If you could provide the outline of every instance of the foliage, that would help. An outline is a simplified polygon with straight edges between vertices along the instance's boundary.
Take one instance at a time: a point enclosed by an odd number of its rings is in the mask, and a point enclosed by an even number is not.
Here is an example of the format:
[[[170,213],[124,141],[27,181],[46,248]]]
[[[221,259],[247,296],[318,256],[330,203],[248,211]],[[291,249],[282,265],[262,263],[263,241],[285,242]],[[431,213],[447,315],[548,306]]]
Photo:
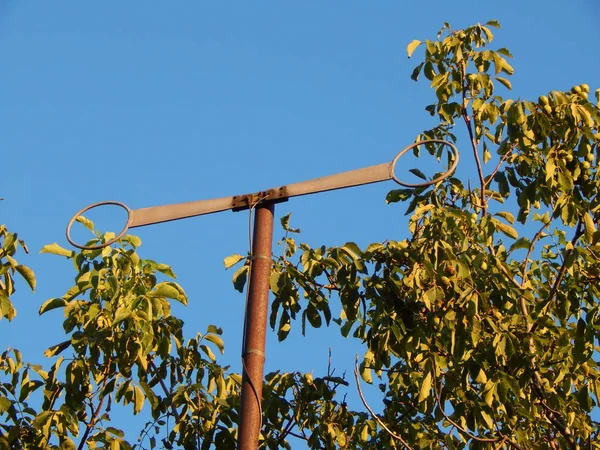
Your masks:
[[[355,338],[367,347],[359,367],[363,381],[378,384],[383,395],[382,411],[363,439],[355,440],[356,425],[346,427],[336,446],[391,448],[484,448],[497,449],[598,448],[598,424],[591,415],[598,412],[599,377],[595,339],[599,338],[600,232],[596,229],[600,215],[598,160],[600,109],[588,99],[589,87],[583,83],[568,92],[553,91],[535,101],[506,99],[497,92],[512,87],[509,80],[514,70],[507,60],[512,57],[508,49],[490,49],[495,21],[455,31],[446,23],[435,40],[414,41],[407,47],[409,58],[421,44],[426,53],[411,75],[416,82],[423,74],[435,93],[435,102],[425,108],[439,123],[418,135],[415,141],[434,138],[463,143],[463,154],[470,152],[477,176],[476,184],[456,175],[429,188],[393,190],[387,202],[406,202],[409,219],[408,238],[372,244],[363,249],[351,242],[338,247],[312,247],[285,236],[285,254],[276,262],[270,282],[275,297],[270,320],[280,339],[286,338],[296,318],[303,329],[336,323],[344,337]],[[431,144],[420,147],[439,159],[443,156],[443,145]],[[332,306],[338,298],[342,310],[335,318]],[[290,230],[287,216],[282,223],[288,234]]]
[[[36,285],[36,280],[33,271],[28,267],[18,263],[14,256],[20,247],[26,252],[29,252],[23,240],[18,239],[17,233],[10,233],[5,225],[0,225],[0,319],[5,318],[10,321],[16,317],[16,311],[10,297],[15,293],[14,278],[16,272],[25,280],[33,291]]]
[[[0,392],[0,448],[75,448],[75,439],[79,438],[79,448],[135,448],[124,437],[124,432],[110,424],[110,416],[114,403],[130,407],[133,414],[139,414],[144,407],[150,408],[151,420],[141,434],[137,448],[156,448],[155,431],[166,426],[162,444],[169,449],[175,443],[193,449],[200,440],[219,443],[220,436],[200,437],[221,409],[227,411],[218,419],[226,422],[230,406],[227,400],[239,384],[235,377],[225,377],[224,369],[216,364],[215,349],[222,353],[224,348],[220,329],[211,325],[206,333],[184,341],[182,331],[183,322],[171,315],[171,300],[188,303],[183,289],[174,281],[161,281],[160,276],[175,278],[169,266],[140,258],[136,252],[140,240],[132,235],[122,238],[122,246],[116,249],[86,250],[78,254],[54,244],[43,247],[42,252],[65,256],[72,260],[77,271],[74,285],[61,297],[49,299],[40,307],[40,315],[55,309],[62,309],[65,317],[63,328],[69,339],[51,346],[44,354],[53,361],[49,371],[23,363],[20,353],[16,350],[4,352],[0,358],[3,383]],[[40,406],[36,411],[28,402],[38,397]],[[108,234],[89,243],[110,239],[113,235]]]
[[[597,423],[599,378],[596,341],[599,337],[600,211],[598,163],[600,108],[588,99],[590,87],[581,83],[569,92],[553,91],[533,101],[505,99],[497,93],[512,88],[508,49],[489,49],[496,21],[455,31],[446,23],[435,40],[412,41],[407,48],[409,58],[421,46],[425,56],[411,74],[415,82],[424,75],[435,93],[435,102],[425,108],[438,124],[415,137],[456,141],[471,157],[478,179],[453,176],[430,187],[390,191],[388,203],[405,202],[410,223],[406,235],[362,248],[352,242],[332,247],[297,244],[289,216],[282,217],[282,253],[273,263],[270,285],[274,295],[269,324],[284,341],[298,319],[303,334],[308,328],[336,324],[343,336],[365,347],[355,378],[378,386],[383,398],[377,414],[366,403],[359,384],[357,389],[367,411],[353,411],[340,395],[349,382],[330,367],[325,375],[275,372],[264,376],[262,448],[291,448],[291,437],[305,441],[308,448],[507,449],[599,448]],[[187,304],[187,297],[169,266],[138,256],[139,238],[126,235],[116,247],[76,253],[51,243],[41,251],[72,260],[76,273],[74,285],[59,297],[44,301],[39,314],[62,309],[65,340],[47,348],[48,369],[26,363],[18,350],[9,349],[0,355],[0,449],[74,449],[233,448],[236,444],[241,376],[218,363],[216,354],[225,352],[221,329],[211,324],[205,333],[185,339],[182,321],[171,314],[172,301]],[[11,300],[16,272],[34,289],[34,273],[13,258],[24,243],[0,225],[0,318],[14,319],[16,312]],[[149,417],[135,442],[111,421],[117,409]],[[239,266],[233,275],[234,287],[242,292],[252,262],[244,255],[225,258],[225,267]],[[434,143],[415,149],[441,159],[444,147]],[[109,241],[112,233],[95,237],[90,244]],[[83,218],[79,221],[93,230],[93,223]]]
[[[44,355],[51,360],[49,370],[25,363],[19,350],[7,349],[0,358],[0,449],[77,449],[90,448],[135,449],[172,448],[199,449],[235,447],[241,377],[218,364],[215,352],[224,353],[222,330],[213,325],[209,326],[207,332],[186,340],[183,335],[183,321],[171,315],[171,301],[187,304],[185,292],[176,282],[162,280],[176,277],[169,266],[140,258],[136,251],[141,242],[136,236],[125,236],[118,247],[74,252],[55,244],[45,245],[41,251],[70,259],[77,273],[74,284],[63,296],[49,299],[40,306],[40,315],[60,308],[64,315],[63,327],[67,339],[48,348]],[[337,387],[347,382],[333,374],[320,378],[298,373],[277,373],[267,375],[264,390],[265,432],[262,440],[268,448],[289,447],[284,440],[298,420],[306,420],[313,431],[310,442],[333,442],[337,437],[333,424],[342,421],[345,427],[352,416],[345,407],[332,402]],[[132,443],[111,418],[117,406],[130,408],[129,413],[136,415],[147,409],[146,416],[150,418],[136,441]],[[14,292],[12,277],[15,271],[20,272],[32,287],[36,284],[31,270],[18,265],[12,257],[18,243],[16,236],[7,233],[3,248],[7,259],[3,286],[10,286],[7,297]],[[110,240],[114,235],[108,233],[90,241],[89,246]],[[80,221],[93,230],[93,223],[81,217]],[[328,427],[326,437],[321,437],[321,427]],[[14,307],[9,302],[11,314],[14,318]]]

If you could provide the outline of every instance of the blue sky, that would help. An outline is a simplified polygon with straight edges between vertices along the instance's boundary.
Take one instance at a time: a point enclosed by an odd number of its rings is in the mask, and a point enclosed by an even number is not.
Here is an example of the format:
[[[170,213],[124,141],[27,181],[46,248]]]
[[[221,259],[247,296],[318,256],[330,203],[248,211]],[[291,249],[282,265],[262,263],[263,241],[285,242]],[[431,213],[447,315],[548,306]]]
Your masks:
[[[497,18],[503,27],[495,32],[497,46],[509,47],[514,56],[513,97],[535,98],[554,89],[568,90],[573,84],[588,83],[593,90],[599,87],[600,4],[594,0],[551,1],[472,1],[467,3],[378,1],[230,2],[185,1],[167,2],[132,0],[126,2],[38,1],[0,0],[0,113],[2,157],[0,220],[26,240],[32,253],[19,259],[37,272],[38,288],[33,295],[22,286],[15,298],[19,314],[13,323],[0,322],[0,348],[19,347],[30,361],[41,362],[43,350],[61,339],[61,313],[57,311],[38,318],[37,309],[45,299],[62,295],[75,276],[70,262],[37,252],[51,241],[67,246],[63,228],[72,215],[83,206],[102,200],[119,200],[134,208],[246,193],[392,160],[393,156],[433,122],[423,108],[434,100],[426,83],[415,83],[408,78],[421,53],[408,60],[405,46],[413,39],[433,38],[445,20],[456,28]],[[221,261],[227,254],[247,252],[248,212],[224,213],[133,230],[143,239],[140,255],[172,265],[190,299],[190,307],[174,311],[185,318],[189,336],[213,323],[225,328],[226,356],[222,359],[238,372],[244,297],[234,291]],[[277,217],[292,211],[292,225],[302,228],[301,240],[314,245],[339,245],[351,240],[363,245],[379,240],[405,238],[404,205],[385,205],[385,194],[396,185],[388,183],[300,198],[276,206]],[[298,328],[287,342],[277,343],[274,333],[268,338],[266,370],[325,371],[329,346],[333,348],[333,365],[350,368],[357,348],[339,339],[337,329],[311,331],[302,339]],[[467,161],[459,167],[459,176],[475,178]]]

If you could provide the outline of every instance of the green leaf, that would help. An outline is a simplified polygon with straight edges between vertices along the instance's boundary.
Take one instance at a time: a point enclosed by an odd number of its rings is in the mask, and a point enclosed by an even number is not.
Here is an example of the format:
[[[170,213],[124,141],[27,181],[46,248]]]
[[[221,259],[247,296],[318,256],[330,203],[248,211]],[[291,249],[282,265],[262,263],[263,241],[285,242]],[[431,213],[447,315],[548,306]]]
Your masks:
[[[134,388],[134,414],[136,415],[141,411],[144,404],[145,399],[145,395],[140,387],[136,385]]]
[[[125,306],[118,308],[115,314],[112,324],[113,326],[127,319],[132,316],[133,313],[132,310]]]
[[[508,89],[510,90],[512,89],[512,85],[508,79],[501,77],[494,78]]]
[[[239,254],[235,254],[229,256],[225,258],[223,262],[225,266],[226,269],[228,269],[235,265],[242,260],[246,258],[245,257]]]
[[[29,285],[32,290],[35,290],[36,284],[36,280],[34,272],[29,267],[22,265],[17,265],[15,268],[25,280]]]
[[[235,289],[241,293],[243,292],[246,282],[249,269],[249,265],[244,265],[239,268],[234,274],[232,278],[233,283]]]
[[[2,414],[8,410],[12,404],[12,402],[7,398],[3,396],[0,396],[0,414]]]
[[[410,169],[409,171],[418,177],[424,180],[427,180],[427,178],[425,174],[420,170],[416,168],[412,168],[414,169]]]
[[[421,43],[421,41],[417,40],[413,40],[412,42],[408,44],[407,49],[407,53],[409,58],[411,57],[414,51]]]
[[[297,228],[290,228],[289,224],[291,215],[291,213],[289,213],[281,218],[280,220],[282,228],[286,231],[292,233],[300,233],[301,230]]]
[[[66,349],[71,345],[71,340],[68,340],[61,343],[54,345],[50,347],[46,350],[44,352],[44,356],[49,357],[55,356],[56,355],[60,353]]]
[[[432,383],[432,373],[428,372],[423,381],[419,392],[418,402],[420,403],[428,398],[430,394]]]
[[[511,246],[509,250],[511,253],[513,250],[520,249],[528,249],[531,243],[529,239],[525,237],[520,237],[522,238],[517,239]]]
[[[203,353],[205,353],[210,360],[210,361],[214,363],[216,361],[216,357],[211,349],[206,345],[203,344],[198,346]]]
[[[596,229],[592,216],[588,213],[587,212],[583,215],[583,219],[585,230],[585,234],[587,242],[589,243],[593,242],[593,236]]]
[[[93,232],[95,228],[95,226],[92,220],[85,218],[87,217],[82,216],[78,216],[76,219],[77,222],[81,223],[87,228],[91,231]]]
[[[0,293],[0,318],[5,317],[10,321],[16,316],[16,311],[12,304],[11,300],[7,296]]]
[[[168,282],[164,282],[156,285],[154,289],[147,296],[154,297],[163,297],[172,299],[179,300],[180,296],[180,292]]]
[[[224,342],[221,337],[215,334],[209,333],[205,335],[204,334],[203,338],[213,343],[217,347],[221,354],[224,354]]]
[[[386,197],[386,203],[393,203],[406,200],[412,196],[414,189],[397,189],[389,192]]]
[[[46,245],[41,249],[40,253],[48,253],[66,257],[71,258],[75,256],[75,252],[73,251],[68,250],[62,247],[56,243]]]
[[[138,236],[132,235],[127,234],[121,238],[121,242],[122,241],[129,243],[134,247],[136,248],[141,246],[142,242],[140,238]]]
[[[423,62],[422,62],[414,68],[412,73],[411,75],[411,79],[415,81],[418,81],[419,76],[422,69],[425,63]]]
[[[491,20],[485,23],[486,26],[490,26],[496,28],[501,28],[500,23],[496,20]]]
[[[41,307],[40,306],[39,314],[41,315],[51,310],[62,307],[66,306],[68,302],[65,299],[61,298],[52,298],[43,303]]]
[[[122,430],[112,427],[107,427],[106,430],[108,432],[112,435],[117,437],[119,438],[123,438],[125,434],[124,433]]]
[[[365,268],[362,259],[362,253],[358,245],[353,242],[348,242],[339,248],[351,257],[355,265],[357,270],[364,273]]]
[[[497,216],[501,217],[511,224],[514,224],[515,220],[515,218],[513,214],[509,212],[503,211],[501,211],[495,214],[495,216]]]
[[[494,423],[492,419],[488,413],[482,410],[480,410],[480,414],[481,416],[484,420],[488,429],[490,430],[494,430]]]
[[[158,271],[170,277],[171,278],[175,279],[176,277],[172,269],[169,265],[160,263],[162,264],[157,264],[156,269]]]
[[[500,231],[506,235],[514,239],[518,239],[518,234],[516,230],[512,227],[501,222],[495,219],[491,219],[496,229]]]

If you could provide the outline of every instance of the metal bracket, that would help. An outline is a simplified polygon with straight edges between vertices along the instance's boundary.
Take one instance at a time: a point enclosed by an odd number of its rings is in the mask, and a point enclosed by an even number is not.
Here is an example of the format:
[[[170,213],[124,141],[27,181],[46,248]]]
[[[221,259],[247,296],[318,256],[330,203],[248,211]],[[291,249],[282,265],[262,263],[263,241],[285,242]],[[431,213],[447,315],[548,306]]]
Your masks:
[[[267,201],[273,203],[277,203],[286,202],[288,199],[287,186],[282,186],[280,187],[249,194],[232,196],[231,208],[233,212],[236,212],[252,208],[260,203]]]

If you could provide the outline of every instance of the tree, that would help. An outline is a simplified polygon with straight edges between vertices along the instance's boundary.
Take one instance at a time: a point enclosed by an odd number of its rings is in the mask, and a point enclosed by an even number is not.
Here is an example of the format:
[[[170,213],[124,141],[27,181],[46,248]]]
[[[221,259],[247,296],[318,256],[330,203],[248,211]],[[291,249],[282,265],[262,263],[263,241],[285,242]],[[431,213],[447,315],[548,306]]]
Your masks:
[[[446,23],[435,39],[408,45],[409,58],[422,43],[426,53],[411,75],[416,82],[423,74],[435,92],[435,102],[424,109],[439,123],[415,137],[451,140],[471,156],[477,171],[476,182],[454,176],[427,188],[392,190],[387,198],[390,203],[406,202],[409,225],[407,238],[371,244],[364,249],[351,242],[339,247],[297,245],[289,215],[283,218],[282,254],[272,263],[271,288],[274,295],[270,321],[282,341],[298,319],[302,328],[336,324],[343,336],[363,344],[365,352],[357,366],[355,381],[367,411],[353,411],[339,393],[350,381],[334,374],[270,373],[265,378],[261,443],[266,448],[290,448],[290,437],[301,439],[311,448],[501,449],[598,448],[598,424],[592,417],[598,406],[598,366],[594,359],[597,351],[600,256],[598,155],[600,108],[588,100],[589,86],[582,84],[567,92],[554,91],[534,101],[503,99],[496,88],[511,88],[508,49],[490,50],[496,21],[455,31]],[[76,273],[74,287],[41,305],[40,314],[62,308],[66,340],[48,348],[49,368],[26,364],[18,351],[9,349],[0,356],[0,449],[101,448],[234,448],[241,376],[218,364],[215,352],[225,351],[220,328],[211,325],[205,333],[185,339],[181,320],[171,315],[170,301],[188,302],[169,266],[138,257],[139,238],[125,235],[116,247],[77,253],[51,243],[41,251],[72,259]],[[34,273],[13,258],[22,241],[1,227],[0,317],[14,319],[14,275],[19,274],[35,289]],[[148,422],[135,442],[109,420],[115,406],[131,408],[134,415],[149,409]],[[250,262],[247,257],[236,255],[225,259],[226,268],[241,264],[233,276],[234,286],[242,292]],[[383,400],[376,414],[362,395],[361,381],[378,384]],[[444,147],[433,143],[416,149],[442,159]],[[114,234],[96,235],[89,244],[107,242]],[[79,218],[93,231],[90,220]]]

